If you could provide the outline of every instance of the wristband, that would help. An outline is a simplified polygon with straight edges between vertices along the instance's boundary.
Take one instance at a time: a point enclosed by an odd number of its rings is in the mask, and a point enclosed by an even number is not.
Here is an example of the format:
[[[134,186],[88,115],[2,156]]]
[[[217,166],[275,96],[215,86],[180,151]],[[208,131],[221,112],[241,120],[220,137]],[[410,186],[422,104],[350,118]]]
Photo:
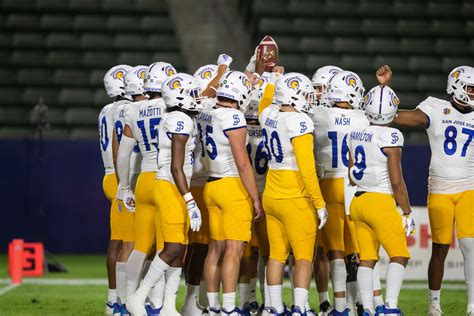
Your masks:
[[[191,192],[189,192],[185,194],[184,193],[183,197],[186,203],[188,203],[192,201],[194,201],[194,199]]]

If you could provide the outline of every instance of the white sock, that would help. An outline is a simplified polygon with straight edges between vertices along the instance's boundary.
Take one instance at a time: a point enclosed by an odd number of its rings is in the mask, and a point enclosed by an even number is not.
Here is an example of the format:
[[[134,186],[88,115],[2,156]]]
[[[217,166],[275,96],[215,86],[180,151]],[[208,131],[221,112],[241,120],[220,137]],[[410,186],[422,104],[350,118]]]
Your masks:
[[[117,301],[122,304],[126,302],[127,293],[126,292],[126,263],[124,262],[117,262],[116,265],[116,285]]]
[[[209,301],[207,297],[207,286],[206,282],[202,280],[200,283],[199,288],[199,293],[198,300],[200,307],[206,308],[205,307],[209,306]]]
[[[188,284],[187,283],[186,290],[186,294],[185,301],[183,306],[183,310],[188,309],[186,308],[191,308],[192,305],[196,303],[197,297],[199,290],[199,286]]]
[[[169,265],[165,262],[157,255],[156,255],[148,271],[148,272],[144,278],[142,284],[144,284],[150,288],[153,288],[158,281],[165,273],[169,267]]]
[[[294,296],[294,304],[297,308],[298,306],[302,312],[305,312],[306,304],[308,300],[308,290],[303,288],[296,288],[293,290]]]
[[[146,254],[135,250],[133,250],[128,259],[126,265],[126,272],[127,278],[126,285],[126,289],[127,296],[131,296],[136,290],[138,286],[140,280],[143,267],[146,258]]]
[[[230,312],[234,310],[235,308],[235,304],[236,294],[235,292],[231,292],[229,293],[223,293],[222,298],[223,296],[223,304],[222,306],[225,311]]]
[[[257,300],[256,288],[257,286],[257,277],[250,279],[249,294],[249,302],[256,302]]]
[[[330,261],[330,274],[333,286],[334,293],[341,292],[345,293],[346,289],[346,285],[347,273],[344,259],[335,259]],[[339,312],[343,312],[346,308],[346,301],[345,297],[341,298],[336,298],[335,296],[334,300],[335,304],[334,303],[335,310]]]
[[[326,292],[318,292],[319,304],[321,304],[325,301],[331,302],[329,300],[328,291],[324,291]]]
[[[363,307],[373,313],[374,313],[373,298],[373,269],[366,267],[359,267],[357,275],[357,283]]]
[[[375,291],[377,290],[381,290],[380,274],[380,270],[378,262],[374,267],[373,272],[373,290]],[[380,295],[376,296],[374,296],[374,302],[375,306],[379,306],[384,305],[383,297],[381,293]]]
[[[463,238],[459,240],[459,244],[463,255],[464,261],[464,272],[466,283],[467,288],[468,304],[468,309],[470,310],[474,309],[474,238]]]
[[[358,292],[357,285],[357,281],[354,281],[346,283],[346,302],[349,307],[353,306],[355,304],[357,297],[357,290]]]
[[[165,276],[166,283],[165,288],[165,295],[163,305],[164,310],[168,310],[176,311],[176,299],[179,286],[182,268],[173,267],[169,267],[166,271]]]
[[[209,303],[209,307],[216,308],[214,309],[218,309],[220,308],[219,297],[219,292],[209,292],[208,291],[207,296]]]
[[[284,310],[282,299],[282,285],[268,285],[269,296],[270,300],[270,307],[274,308],[277,313],[282,313]]]
[[[402,264],[391,262],[388,267],[386,277],[386,292],[385,305],[392,309],[398,307],[398,297],[400,292],[404,277],[405,272],[405,268]]]
[[[109,287],[108,291],[108,295],[107,300],[108,303],[112,303],[112,304],[117,302],[117,294],[116,289],[110,289]]]
[[[240,283],[238,284],[239,300],[239,308],[243,309],[245,305],[249,303],[250,291],[250,284],[244,283]]]
[[[430,304],[435,305],[440,305],[440,302],[441,290],[431,290],[430,288],[429,293],[429,300]]]
[[[165,276],[163,275],[158,281],[151,291],[149,295],[150,302],[152,303],[155,309],[160,308],[163,304],[165,288]]]

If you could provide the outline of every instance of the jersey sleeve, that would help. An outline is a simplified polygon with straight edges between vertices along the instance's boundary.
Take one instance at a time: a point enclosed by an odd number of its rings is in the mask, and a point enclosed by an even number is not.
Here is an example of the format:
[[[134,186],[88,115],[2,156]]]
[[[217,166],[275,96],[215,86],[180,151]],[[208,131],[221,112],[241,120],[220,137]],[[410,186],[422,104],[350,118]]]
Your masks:
[[[246,121],[244,115],[241,111],[237,110],[225,110],[227,111],[222,111],[220,114],[219,121],[222,127],[222,130],[225,132],[230,130],[242,128],[247,126]]]
[[[428,123],[431,119],[431,117],[436,103],[436,99],[432,97],[428,97],[417,106],[417,109],[421,110],[427,117],[428,119]],[[429,122],[428,124],[429,127]]]
[[[290,138],[290,139],[307,134],[312,134],[314,130],[314,125],[312,121],[308,115],[301,113],[296,113],[299,115],[295,115],[288,120],[287,121],[288,134]]]
[[[271,105],[273,101],[273,97],[275,93],[275,85],[272,83],[268,83],[265,88],[264,92],[259,104],[258,111],[258,115],[260,115],[264,109]]]
[[[169,115],[165,122],[165,129],[167,133],[175,134],[190,135],[192,134],[194,126],[193,121],[189,116],[184,113],[176,111]]]
[[[397,129],[393,128],[387,128],[380,136],[378,140],[378,144],[380,148],[395,147],[403,147],[404,142],[404,138],[402,133]]]

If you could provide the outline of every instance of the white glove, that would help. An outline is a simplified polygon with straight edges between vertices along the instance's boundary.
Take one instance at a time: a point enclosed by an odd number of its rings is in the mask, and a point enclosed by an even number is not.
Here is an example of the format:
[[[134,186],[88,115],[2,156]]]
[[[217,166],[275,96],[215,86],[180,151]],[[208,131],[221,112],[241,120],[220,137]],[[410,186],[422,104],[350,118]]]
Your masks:
[[[182,196],[185,199],[190,220],[190,226],[191,230],[195,232],[199,231],[202,223],[202,220],[201,213],[191,193],[189,192]]]
[[[413,217],[411,211],[410,214],[406,215],[402,215],[402,220],[403,226],[405,230],[406,234],[406,236],[410,236],[410,235],[414,234],[416,226],[415,221],[415,220]]]
[[[255,49],[254,53],[251,58],[248,65],[247,64],[246,70],[249,72],[255,72],[256,68],[256,56],[258,48],[258,45]]]
[[[219,65],[227,65],[225,66],[229,67],[233,60],[232,57],[226,54],[220,54],[218,58],[217,63]]]
[[[125,206],[129,212],[135,212],[135,199],[134,194],[129,185],[125,188],[122,188],[122,196],[123,202]]]
[[[279,79],[280,77],[281,79],[282,74],[277,72],[271,72],[269,76],[269,79],[271,83],[276,84],[276,83]]]
[[[324,226],[326,222],[328,217],[328,213],[326,209],[327,208],[322,208],[317,210],[317,215],[320,221],[320,223],[318,227],[318,229],[320,229]]]

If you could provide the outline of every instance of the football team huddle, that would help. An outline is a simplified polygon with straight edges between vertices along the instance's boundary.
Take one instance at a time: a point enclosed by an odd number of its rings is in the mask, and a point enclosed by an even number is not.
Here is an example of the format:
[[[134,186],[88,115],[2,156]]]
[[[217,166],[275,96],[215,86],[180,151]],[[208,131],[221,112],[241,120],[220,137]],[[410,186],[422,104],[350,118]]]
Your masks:
[[[401,160],[404,136],[389,124],[425,128],[429,138],[432,154],[429,172],[428,205],[433,245],[428,274],[429,286],[429,316],[441,315],[440,292],[445,260],[455,229],[463,255],[468,298],[467,315],[474,316],[474,67],[458,66],[448,76],[447,91],[450,101],[429,97],[412,110],[398,110],[399,98],[389,86],[393,73],[388,65],[380,67],[375,74],[380,84],[366,93],[363,83],[356,73],[333,66],[318,68],[311,79],[300,73],[288,72],[280,66],[254,54],[244,72],[230,70],[232,57],[221,53],[216,64],[201,66],[194,74],[178,73],[171,64],[159,61],[147,66],[116,65],[104,77],[106,93],[114,100],[101,110],[99,117],[100,146],[105,169],[103,189],[110,202],[110,240],[107,259],[109,286],[106,315],[317,315],[308,304],[308,292],[314,274],[320,303],[319,315],[401,315],[398,299],[410,255],[406,237],[415,232],[415,223],[402,173]],[[378,264],[380,245],[390,257],[386,275],[385,301],[382,296]],[[289,273],[293,300],[291,307],[283,304],[284,271]],[[183,268],[187,293],[180,313],[175,306]],[[335,296],[331,304],[328,293],[329,279]],[[257,300],[256,281],[260,282],[261,304]]]

